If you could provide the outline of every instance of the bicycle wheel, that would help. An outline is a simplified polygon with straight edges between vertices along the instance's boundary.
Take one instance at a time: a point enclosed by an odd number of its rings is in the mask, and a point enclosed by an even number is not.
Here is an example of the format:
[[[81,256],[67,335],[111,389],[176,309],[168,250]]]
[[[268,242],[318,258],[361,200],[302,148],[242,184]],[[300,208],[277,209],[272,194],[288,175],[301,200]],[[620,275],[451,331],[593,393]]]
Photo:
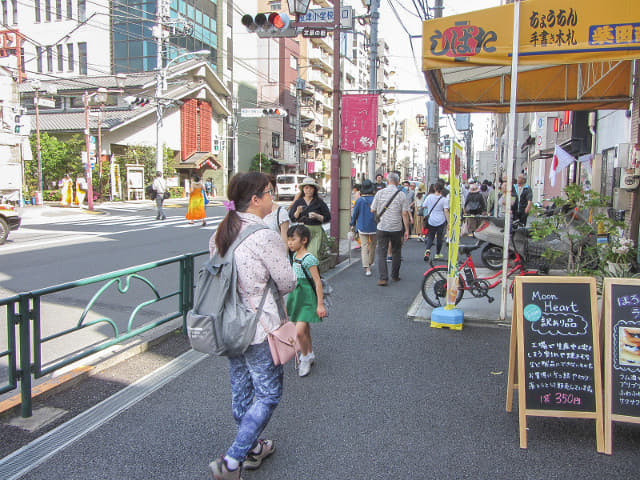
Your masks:
[[[424,276],[423,279],[421,291],[423,297],[428,304],[434,308],[446,305],[447,279],[448,270],[446,266],[437,266],[428,271]],[[455,304],[457,305],[460,301],[464,292],[464,291],[462,282],[460,278],[459,288]]]

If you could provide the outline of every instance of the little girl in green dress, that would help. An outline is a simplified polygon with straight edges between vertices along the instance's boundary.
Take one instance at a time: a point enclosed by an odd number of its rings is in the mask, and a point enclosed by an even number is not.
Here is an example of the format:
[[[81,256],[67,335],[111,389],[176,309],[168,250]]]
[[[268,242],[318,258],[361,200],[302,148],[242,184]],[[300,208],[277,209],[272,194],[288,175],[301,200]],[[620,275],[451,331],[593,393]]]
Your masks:
[[[307,376],[315,359],[312,347],[312,342],[310,332],[310,323],[321,322],[327,313],[325,307],[321,280],[318,268],[318,259],[306,250],[310,237],[310,231],[306,226],[299,224],[289,228],[287,233],[289,249],[292,253],[293,268],[297,278],[296,288],[289,295],[287,301],[287,312],[292,322],[296,322],[297,334],[301,352],[299,370],[299,376]]]

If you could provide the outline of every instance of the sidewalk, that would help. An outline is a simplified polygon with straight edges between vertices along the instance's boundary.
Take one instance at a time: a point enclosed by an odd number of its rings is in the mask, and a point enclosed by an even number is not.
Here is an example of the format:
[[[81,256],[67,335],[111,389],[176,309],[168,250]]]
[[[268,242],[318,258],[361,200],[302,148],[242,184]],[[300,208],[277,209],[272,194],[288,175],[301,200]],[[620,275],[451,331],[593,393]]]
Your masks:
[[[411,240],[403,250],[402,280],[385,287],[376,286],[377,276],[365,277],[358,261],[332,271],[329,280],[334,288],[333,307],[327,320],[311,329],[317,361],[308,377],[298,378],[291,364],[285,367],[285,394],[264,435],[277,441],[277,451],[258,471],[242,473],[244,479],[296,480],[447,479],[549,479],[572,478],[592,479],[629,477],[637,472],[637,446],[640,439],[640,426],[620,423],[614,426],[614,454],[610,457],[596,454],[594,421],[529,417],[528,422],[528,450],[519,449],[517,404],[511,414],[505,411],[509,339],[509,328],[485,328],[486,320],[496,321],[490,312],[484,322],[468,321],[462,331],[429,328],[425,322],[407,320],[407,311],[416,298],[425,264],[422,260],[423,244]],[[229,446],[236,430],[231,414],[227,359],[187,352],[174,361],[0,461],[0,479],[167,479],[208,479],[207,464]],[[483,298],[460,303],[467,316],[480,311]],[[499,299],[490,308],[499,309]]]

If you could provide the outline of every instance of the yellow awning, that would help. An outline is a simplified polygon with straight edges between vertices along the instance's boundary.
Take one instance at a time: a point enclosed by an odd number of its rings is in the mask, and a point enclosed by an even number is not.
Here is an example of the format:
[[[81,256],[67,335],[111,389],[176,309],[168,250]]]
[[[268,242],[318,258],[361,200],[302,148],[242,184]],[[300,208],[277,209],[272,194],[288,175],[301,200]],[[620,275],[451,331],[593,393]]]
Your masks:
[[[637,0],[583,1],[577,5],[570,0],[529,0],[521,2],[519,48],[518,111],[626,109],[631,101],[632,59],[640,58],[640,8]],[[513,4],[423,22],[423,71],[434,98],[447,112],[508,111],[509,103],[511,55],[513,42]]]

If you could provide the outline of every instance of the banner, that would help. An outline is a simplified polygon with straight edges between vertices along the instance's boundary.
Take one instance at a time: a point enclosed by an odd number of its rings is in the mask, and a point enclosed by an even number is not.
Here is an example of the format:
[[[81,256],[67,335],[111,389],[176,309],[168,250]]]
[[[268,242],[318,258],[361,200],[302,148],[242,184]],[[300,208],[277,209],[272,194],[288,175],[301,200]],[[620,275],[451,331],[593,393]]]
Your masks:
[[[450,161],[449,210],[449,232],[448,255],[447,305],[444,308],[448,310],[455,308],[455,302],[458,292],[458,253],[462,215],[461,195],[459,177],[458,178],[463,151],[463,146],[453,141]]]
[[[362,153],[376,149],[377,133],[377,127],[378,95],[342,95],[341,138],[340,149],[356,153]]]
[[[611,0],[607,1],[585,0],[578,2],[570,0],[529,0],[520,2],[519,65],[539,65],[589,63],[601,61],[637,59],[640,54],[640,11],[637,0]],[[513,4],[446,17],[439,18],[423,22],[423,70],[480,65],[510,65],[513,40]]]

